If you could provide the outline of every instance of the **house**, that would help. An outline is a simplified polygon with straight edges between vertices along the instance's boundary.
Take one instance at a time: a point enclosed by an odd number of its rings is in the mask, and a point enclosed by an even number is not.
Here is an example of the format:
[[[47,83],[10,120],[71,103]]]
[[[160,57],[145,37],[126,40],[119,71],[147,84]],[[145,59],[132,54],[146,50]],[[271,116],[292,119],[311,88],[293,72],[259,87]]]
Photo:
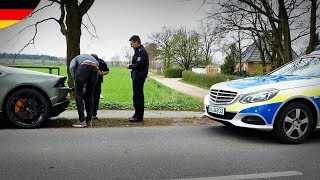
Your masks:
[[[221,71],[221,66],[220,65],[212,64],[214,65],[210,65],[206,66],[206,73],[209,74],[219,74]]]
[[[262,74],[262,67],[260,53],[258,49],[254,43],[252,43],[243,53],[242,59],[241,62],[241,69],[242,71],[246,71],[249,74]],[[266,68],[266,71],[267,73],[272,71],[273,70],[272,67],[271,57],[267,55],[266,56],[265,64]],[[292,53],[293,59],[296,59],[298,56],[293,50]],[[236,70],[239,70],[240,64],[239,60],[236,65]]]
[[[218,65],[208,65],[204,67],[196,67],[192,68],[192,72],[196,73],[197,74],[217,74],[221,72],[221,67]]]
[[[262,67],[260,53],[258,49],[254,43],[253,42],[243,53],[243,54],[241,62],[241,69],[242,71],[246,71],[249,74],[257,74],[262,73],[258,71],[262,70]],[[269,56],[266,56],[265,65],[266,63],[266,71],[269,72],[272,70],[272,65]],[[236,70],[239,70],[240,64],[239,60],[236,65]]]

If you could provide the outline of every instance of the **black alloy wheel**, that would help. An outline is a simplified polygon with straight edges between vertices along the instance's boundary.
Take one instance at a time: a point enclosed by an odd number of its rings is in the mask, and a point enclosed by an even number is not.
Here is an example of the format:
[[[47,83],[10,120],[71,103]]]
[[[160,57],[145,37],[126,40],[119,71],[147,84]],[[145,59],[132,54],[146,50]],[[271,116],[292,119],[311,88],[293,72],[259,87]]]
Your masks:
[[[39,92],[33,89],[28,89],[27,88],[16,91],[9,96],[6,102],[5,109],[5,114],[9,121],[15,125],[20,128],[35,128],[41,125],[44,121],[48,119],[49,111],[49,104],[47,99]]]

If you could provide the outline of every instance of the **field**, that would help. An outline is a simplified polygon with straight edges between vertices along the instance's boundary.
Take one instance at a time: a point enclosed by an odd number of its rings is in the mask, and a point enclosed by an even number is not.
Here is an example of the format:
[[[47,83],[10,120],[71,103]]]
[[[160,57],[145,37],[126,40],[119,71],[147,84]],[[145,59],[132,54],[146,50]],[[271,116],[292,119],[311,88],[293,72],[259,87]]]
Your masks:
[[[163,109],[170,110],[202,110],[203,106],[202,99],[196,99],[182,94],[172,90],[166,87],[152,79],[147,78],[144,89],[145,99],[145,103],[146,109],[163,110]],[[100,108],[107,109],[133,109],[132,102],[132,85],[130,75],[130,70],[123,68],[119,68],[115,67],[110,69],[110,73],[104,77],[104,81],[102,85],[102,93],[103,99],[100,100]],[[65,76],[67,75],[67,71],[66,66],[60,66],[60,75]],[[48,69],[29,69],[36,71],[44,72],[48,73]],[[69,108],[75,108],[75,104],[73,100]],[[57,70],[53,70],[53,74],[57,74]]]

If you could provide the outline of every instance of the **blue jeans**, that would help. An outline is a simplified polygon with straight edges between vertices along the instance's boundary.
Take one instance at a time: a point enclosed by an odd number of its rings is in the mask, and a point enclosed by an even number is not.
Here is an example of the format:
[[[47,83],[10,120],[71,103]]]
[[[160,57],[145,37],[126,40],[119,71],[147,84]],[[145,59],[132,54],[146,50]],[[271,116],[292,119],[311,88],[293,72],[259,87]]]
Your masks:
[[[79,66],[75,74],[75,90],[76,96],[75,98],[80,122],[82,122],[86,120],[90,121],[92,118],[94,102],[94,98],[93,93],[95,85],[97,80],[98,74],[98,70],[96,67],[89,65],[79,65]],[[87,117],[84,116],[84,112],[83,93],[83,89],[86,84],[87,95],[88,97],[88,106]]]

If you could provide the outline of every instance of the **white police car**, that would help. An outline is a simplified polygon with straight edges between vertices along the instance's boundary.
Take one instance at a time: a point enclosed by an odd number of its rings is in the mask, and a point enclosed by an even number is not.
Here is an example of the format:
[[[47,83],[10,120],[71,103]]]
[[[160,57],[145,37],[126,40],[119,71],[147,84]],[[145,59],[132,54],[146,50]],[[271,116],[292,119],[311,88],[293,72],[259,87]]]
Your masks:
[[[311,53],[287,64],[266,76],[247,78],[219,83],[212,86],[208,94],[204,100],[204,107],[205,111],[204,115],[226,125],[232,125],[242,127],[268,130],[272,130],[278,139],[285,143],[300,143],[316,128],[320,128],[320,50]]]

